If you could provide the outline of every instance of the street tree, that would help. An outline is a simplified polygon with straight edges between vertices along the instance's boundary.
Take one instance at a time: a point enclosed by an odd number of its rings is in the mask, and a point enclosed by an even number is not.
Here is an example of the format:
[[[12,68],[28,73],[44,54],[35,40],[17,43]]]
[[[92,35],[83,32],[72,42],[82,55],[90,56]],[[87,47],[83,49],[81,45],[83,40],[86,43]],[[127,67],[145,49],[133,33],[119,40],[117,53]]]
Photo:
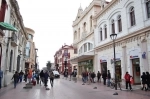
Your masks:
[[[47,68],[47,70],[49,70],[50,72],[51,68],[51,62],[49,60],[46,64]]]

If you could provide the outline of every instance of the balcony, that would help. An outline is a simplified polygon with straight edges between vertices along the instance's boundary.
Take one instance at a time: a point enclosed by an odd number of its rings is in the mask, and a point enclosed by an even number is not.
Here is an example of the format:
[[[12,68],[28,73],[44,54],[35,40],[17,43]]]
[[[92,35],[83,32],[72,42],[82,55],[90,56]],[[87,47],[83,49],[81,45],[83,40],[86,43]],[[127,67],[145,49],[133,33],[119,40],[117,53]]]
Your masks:
[[[17,45],[17,34],[16,36],[15,32],[12,33],[11,45],[14,47],[18,46]]]

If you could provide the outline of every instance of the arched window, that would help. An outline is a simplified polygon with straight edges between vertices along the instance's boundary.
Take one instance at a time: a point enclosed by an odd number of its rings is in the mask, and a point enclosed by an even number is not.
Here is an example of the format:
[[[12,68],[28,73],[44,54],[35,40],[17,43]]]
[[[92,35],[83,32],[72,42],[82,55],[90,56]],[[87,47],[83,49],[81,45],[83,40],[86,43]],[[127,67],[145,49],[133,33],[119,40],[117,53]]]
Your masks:
[[[102,41],[103,40],[102,29],[101,27],[100,29],[100,41]]]
[[[150,0],[146,0],[146,6],[147,14],[147,18],[150,18]]]
[[[119,15],[118,18],[118,31],[121,32],[122,30],[122,24],[121,15]]]
[[[84,22],[84,26],[83,27],[85,33],[86,31],[86,22]]]
[[[130,10],[130,20],[131,26],[134,26],[135,24],[135,16],[134,7],[131,7]]]
[[[80,27],[78,30],[78,37],[80,40]]]
[[[112,34],[115,33],[115,24],[113,19],[111,22],[112,32]]]
[[[77,38],[77,32],[75,30],[74,35],[74,40],[78,39]]]
[[[87,43],[85,43],[84,46],[84,52],[87,52]]]
[[[93,26],[92,21],[92,15],[90,18],[90,30],[92,30],[92,24]]]
[[[107,39],[107,25],[104,25],[105,35],[105,39]]]
[[[13,51],[11,49],[10,56],[10,61],[9,68],[9,72],[13,71],[12,70],[12,61],[13,55]]]

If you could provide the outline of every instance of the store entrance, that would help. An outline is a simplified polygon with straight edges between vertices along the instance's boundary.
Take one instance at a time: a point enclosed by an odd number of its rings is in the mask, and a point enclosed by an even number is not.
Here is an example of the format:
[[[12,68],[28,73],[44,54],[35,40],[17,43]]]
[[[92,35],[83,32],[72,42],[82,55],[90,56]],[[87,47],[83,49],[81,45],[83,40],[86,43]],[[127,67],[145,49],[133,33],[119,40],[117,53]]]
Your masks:
[[[122,73],[121,70],[121,61],[116,61],[116,75],[118,80],[121,80]]]
[[[140,64],[139,66],[140,62],[138,57],[137,59],[132,59],[132,64],[133,74],[134,84],[141,84],[140,77],[141,73],[140,75]]]
[[[105,72],[106,74],[107,72],[107,62],[103,62],[102,64],[101,62],[101,73]]]

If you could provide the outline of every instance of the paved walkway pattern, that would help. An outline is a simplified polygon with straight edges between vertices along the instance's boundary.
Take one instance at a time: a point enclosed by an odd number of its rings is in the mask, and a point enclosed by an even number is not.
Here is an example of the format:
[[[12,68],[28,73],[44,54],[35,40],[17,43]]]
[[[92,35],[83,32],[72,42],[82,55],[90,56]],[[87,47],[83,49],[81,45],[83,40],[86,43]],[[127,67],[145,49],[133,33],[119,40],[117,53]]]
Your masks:
[[[113,90],[115,89],[110,89],[109,87],[103,86],[104,85],[100,83],[96,83],[89,85],[82,85],[82,83],[83,82],[79,81],[76,83],[75,83],[72,81],[67,80],[60,78],[61,79],[56,79],[54,83],[54,87],[52,89],[49,84],[50,90],[45,90],[44,86],[37,85],[35,86],[31,89],[23,89],[23,88],[25,84],[24,82],[18,85],[16,89],[13,88],[13,85],[11,85],[7,87],[0,90],[0,99],[150,99],[150,91],[147,91],[147,92],[139,90],[127,91],[124,90],[124,91],[117,90],[118,94],[120,94],[116,96],[112,94],[117,91]],[[92,89],[95,87],[97,87],[97,89]]]

